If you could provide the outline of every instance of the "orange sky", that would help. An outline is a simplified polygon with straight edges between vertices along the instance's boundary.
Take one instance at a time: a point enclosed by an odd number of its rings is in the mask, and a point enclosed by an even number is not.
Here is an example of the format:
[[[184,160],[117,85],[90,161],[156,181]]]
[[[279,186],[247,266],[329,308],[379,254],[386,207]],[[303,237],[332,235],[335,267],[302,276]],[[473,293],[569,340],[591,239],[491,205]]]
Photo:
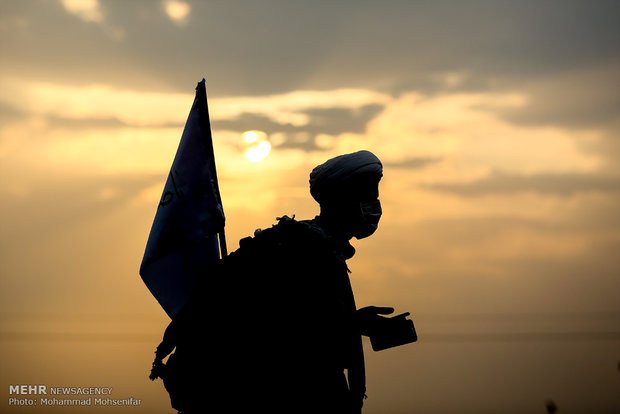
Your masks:
[[[552,398],[563,413],[619,410],[620,265],[616,254],[620,247],[619,38],[614,2],[555,1],[542,4],[502,1],[339,3],[328,2],[50,1],[0,1],[0,170],[2,199],[0,325],[2,412],[23,412],[8,406],[8,384],[115,387],[114,396],[144,399],[134,412],[171,413],[162,383],[150,383],[146,374],[167,318],[137,274],[152,219],[199,80],[206,78],[220,188],[226,213],[228,246],[235,250],[237,241],[285,214],[308,219],[319,212],[307,189],[310,169],[333,156],[362,149],[374,151],[385,164],[380,192],[384,213],[378,232],[371,238],[353,242],[358,252],[349,265],[358,306],[383,305],[412,313],[421,340],[416,344],[376,354],[367,346],[368,396],[365,413],[544,412],[545,401]],[[242,133],[249,130],[263,131],[272,149],[262,162],[250,162],[244,157]],[[90,407],[83,412],[113,410]]]

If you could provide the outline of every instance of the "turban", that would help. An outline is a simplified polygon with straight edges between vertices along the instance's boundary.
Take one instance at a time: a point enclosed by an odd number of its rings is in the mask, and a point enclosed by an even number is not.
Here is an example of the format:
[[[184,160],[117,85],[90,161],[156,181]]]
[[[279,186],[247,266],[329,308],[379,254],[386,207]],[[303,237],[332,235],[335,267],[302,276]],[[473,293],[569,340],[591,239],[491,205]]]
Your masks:
[[[340,200],[350,198],[354,199],[372,190],[376,192],[376,188],[382,176],[383,167],[379,159],[369,151],[362,150],[354,153],[337,156],[314,168],[310,175],[310,193],[317,202],[322,203],[329,200]]]

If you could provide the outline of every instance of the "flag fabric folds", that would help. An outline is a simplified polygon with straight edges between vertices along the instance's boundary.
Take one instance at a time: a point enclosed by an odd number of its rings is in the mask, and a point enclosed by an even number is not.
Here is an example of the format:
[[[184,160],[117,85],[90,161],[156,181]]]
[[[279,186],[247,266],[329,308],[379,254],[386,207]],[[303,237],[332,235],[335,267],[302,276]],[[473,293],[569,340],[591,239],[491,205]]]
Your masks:
[[[178,149],[168,176],[149,236],[140,269],[140,274],[144,282],[169,316],[173,318],[189,297],[198,277],[206,277],[209,266],[220,259],[220,249],[218,243],[218,235],[223,239],[225,219],[217,179],[206,93],[204,78],[196,87],[196,96],[186,123]],[[225,255],[225,244],[222,242],[222,250]]]

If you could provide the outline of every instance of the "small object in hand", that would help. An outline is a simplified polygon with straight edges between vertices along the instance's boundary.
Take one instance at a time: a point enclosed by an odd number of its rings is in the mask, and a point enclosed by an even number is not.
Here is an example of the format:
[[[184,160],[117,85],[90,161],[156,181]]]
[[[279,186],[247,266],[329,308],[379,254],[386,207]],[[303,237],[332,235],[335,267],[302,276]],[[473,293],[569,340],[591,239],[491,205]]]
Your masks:
[[[412,320],[405,318],[410,314],[407,312],[390,318],[385,318],[375,325],[370,338],[371,345],[374,351],[378,351],[406,344],[418,341],[414,325]]]

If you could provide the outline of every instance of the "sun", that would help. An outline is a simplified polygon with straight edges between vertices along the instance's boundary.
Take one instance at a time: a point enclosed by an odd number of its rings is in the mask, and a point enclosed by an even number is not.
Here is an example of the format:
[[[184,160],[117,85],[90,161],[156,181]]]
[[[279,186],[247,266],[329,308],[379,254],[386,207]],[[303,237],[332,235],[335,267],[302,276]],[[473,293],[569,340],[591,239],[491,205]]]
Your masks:
[[[266,132],[255,130],[247,131],[242,134],[242,143],[245,155],[248,160],[252,162],[259,162],[264,160],[269,154],[271,150],[271,143],[268,141]]]

